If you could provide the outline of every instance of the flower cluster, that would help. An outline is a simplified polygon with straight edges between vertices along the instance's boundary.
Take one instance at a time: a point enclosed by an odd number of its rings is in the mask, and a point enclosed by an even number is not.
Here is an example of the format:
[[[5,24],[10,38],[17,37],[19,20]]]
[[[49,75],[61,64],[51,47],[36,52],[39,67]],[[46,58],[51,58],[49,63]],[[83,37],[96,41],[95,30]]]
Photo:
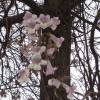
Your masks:
[[[27,45],[25,44],[22,46],[20,50],[23,55],[28,59],[30,64],[26,67],[29,69],[32,69],[36,71],[40,71],[41,70],[41,66],[44,65],[48,66],[47,67],[45,71],[43,71],[46,76],[51,75],[53,75],[57,69],[57,68],[52,66],[51,61],[50,63],[49,59],[45,59],[47,60],[42,59],[42,56],[41,56],[43,52],[46,52],[47,54],[47,56],[52,56],[56,49],[54,48],[56,47],[50,48],[52,47],[48,48],[45,46],[33,46],[32,40],[33,41],[39,41],[39,30],[45,29],[49,27],[50,28],[53,30],[55,30],[60,23],[60,21],[58,17],[56,17],[50,18],[50,15],[48,15],[40,14],[38,18],[38,16],[27,11],[26,12],[23,18],[23,22],[22,25],[24,26],[27,33],[25,34],[28,40],[29,42],[30,40],[29,44],[27,41]],[[63,37],[59,38],[58,39],[55,35],[51,34],[50,33],[49,39],[50,37],[50,40],[54,42],[57,48],[60,48],[61,45],[64,40],[64,38]],[[25,82],[24,81],[23,82],[21,78],[25,79],[22,77],[21,77],[19,79],[20,84],[21,83]],[[27,77],[24,74],[25,78]],[[28,69],[23,69],[26,70]],[[28,78],[28,75],[27,76]]]
[[[48,80],[48,84],[49,86],[53,86],[57,88],[59,88],[61,86],[64,88],[67,94],[67,98],[72,100],[73,96],[73,95],[75,92],[76,86],[75,85],[71,86],[69,86],[66,84],[62,82],[61,82],[58,80],[54,78]]]
[[[41,70],[41,65],[47,65],[47,61],[42,59],[41,55],[44,51],[45,53],[46,47],[44,46],[39,46],[33,47],[32,44],[28,44],[27,46],[21,48],[21,51],[25,57],[29,60],[30,60],[30,64],[28,66],[29,69],[40,70]]]
[[[25,27],[27,31],[27,32],[31,34],[31,33],[35,33],[38,29],[39,31],[39,28],[45,29],[49,27],[53,30],[55,30],[60,23],[60,21],[58,17],[56,17],[50,18],[50,15],[39,14],[41,15],[38,17],[36,17],[38,16],[27,11],[25,14],[25,16],[23,18],[23,26],[25,26]]]
[[[29,43],[25,44],[20,48],[21,53],[28,59],[29,63],[29,65],[24,69],[23,69],[19,72],[18,73],[18,82],[21,84],[28,81],[29,79],[29,77],[30,73],[29,75],[30,70],[41,71],[46,75],[44,76],[54,75],[56,70],[58,70],[58,68],[53,66],[52,65],[52,64],[49,59],[51,58],[49,57],[52,57],[55,51],[60,48],[64,40],[64,38],[62,37],[59,38],[55,36],[55,35],[51,33],[49,34],[49,38],[46,46],[42,45],[35,45],[34,47],[33,42],[34,41],[38,41],[36,42],[40,41],[40,30],[42,33],[42,30],[48,28],[48,27],[52,29],[53,30],[55,30],[60,23],[60,21],[58,17],[56,17],[50,18],[50,15],[48,15],[40,14],[39,18],[38,16],[27,11],[25,14],[25,16],[23,18],[23,23],[22,23],[26,31],[25,35],[26,35],[28,41],[30,41]],[[54,86],[58,89],[61,84],[68,94],[67,97],[70,99],[73,93],[74,93],[74,89],[75,89],[74,87],[70,87],[67,85],[54,78],[48,80],[48,85],[50,86]],[[46,56],[46,59],[44,59],[43,60],[42,55],[44,52]],[[41,70],[42,68],[42,66],[46,66],[45,70]],[[53,47],[51,44],[49,43],[53,43]]]

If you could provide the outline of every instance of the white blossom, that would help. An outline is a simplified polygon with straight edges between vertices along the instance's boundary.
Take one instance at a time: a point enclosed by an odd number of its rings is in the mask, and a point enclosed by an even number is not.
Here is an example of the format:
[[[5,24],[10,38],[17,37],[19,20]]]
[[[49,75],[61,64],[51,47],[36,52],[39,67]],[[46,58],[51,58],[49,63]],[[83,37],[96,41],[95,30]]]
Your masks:
[[[34,64],[32,63],[28,65],[28,68],[31,69],[38,71],[42,70],[41,69],[41,65],[39,64]]]
[[[48,80],[48,84],[49,86],[53,86],[57,88],[59,88],[61,84],[62,83],[58,80],[54,78]]]

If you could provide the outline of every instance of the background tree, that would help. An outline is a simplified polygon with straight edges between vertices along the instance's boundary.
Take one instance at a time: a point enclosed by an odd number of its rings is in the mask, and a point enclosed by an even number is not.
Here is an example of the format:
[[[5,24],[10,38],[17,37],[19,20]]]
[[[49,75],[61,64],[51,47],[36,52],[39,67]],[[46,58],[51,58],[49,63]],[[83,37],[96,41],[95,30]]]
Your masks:
[[[90,99],[95,100],[100,99],[100,88],[99,55],[99,51],[98,47],[99,43],[99,37],[98,33],[100,30],[100,5],[98,0],[95,1],[91,0],[92,1],[84,0],[58,0],[44,0],[40,5],[37,1],[33,0],[1,0],[0,3],[0,54],[1,74],[0,78],[1,82],[0,85],[1,93],[0,91],[1,96],[5,96],[6,92],[10,92],[11,96],[12,96],[12,100],[16,100],[21,97],[20,93],[25,93],[26,95],[26,91],[27,89],[27,94],[26,96],[28,100],[40,99],[41,100],[67,100],[67,95],[64,89],[61,86],[58,90],[57,88],[48,86],[48,80],[53,77],[69,85],[71,84],[70,79],[72,78],[74,82],[73,75],[74,73],[70,74],[70,69],[75,69],[76,72],[80,75],[79,79],[77,78],[78,83],[75,84],[79,86],[82,86],[83,90],[82,92],[81,87],[76,90],[75,100],[85,99],[88,100]],[[53,31],[49,29],[43,30],[44,33],[50,32],[55,34],[58,37],[62,36],[65,39],[60,49],[59,50],[59,54],[57,51],[54,56],[55,59],[51,62],[58,67],[58,69],[52,77],[52,75],[47,77],[42,73],[41,74],[41,81],[40,78],[40,74],[36,72],[32,71],[30,71],[30,81],[27,83],[23,85],[19,84],[17,80],[18,75],[18,71],[22,69],[22,65],[26,63],[28,64],[28,60],[24,57],[20,51],[20,46],[22,46],[25,38],[25,34],[23,28],[24,28],[21,24],[23,20],[24,15],[27,10],[38,15],[42,13],[46,14],[50,14],[51,17],[55,16],[59,17],[59,18],[61,22],[56,31]],[[39,96],[39,92],[40,90],[40,94]]]

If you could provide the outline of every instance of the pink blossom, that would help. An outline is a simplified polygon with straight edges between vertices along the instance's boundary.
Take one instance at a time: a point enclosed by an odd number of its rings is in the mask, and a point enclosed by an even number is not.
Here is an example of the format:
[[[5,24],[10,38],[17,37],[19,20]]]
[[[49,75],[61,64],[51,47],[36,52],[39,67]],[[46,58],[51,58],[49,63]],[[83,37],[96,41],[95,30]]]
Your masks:
[[[51,86],[56,86],[54,87],[59,88],[61,84],[62,83],[58,80],[54,78],[48,80],[48,85]]]
[[[75,93],[76,86],[71,86],[71,87],[66,84],[63,83],[62,85],[63,87],[66,91],[67,94],[68,92],[67,97],[68,99],[72,99],[73,97],[74,92]]]
[[[50,39],[55,43],[58,48],[63,44],[61,43],[65,40],[64,39],[63,37],[57,38],[55,35],[51,34],[50,35]]]
[[[42,23],[46,23],[46,22],[50,21],[50,15],[48,15],[40,14],[39,19]]]
[[[49,48],[51,49],[47,49],[47,54],[48,56],[52,56],[55,50],[55,48]]]
[[[28,68],[38,71],[42,70],[41,69],[41,65],[47,65],[47,61],[45,60],[40,60],[40,62],[36,63],[37,62],[33,63],[33,62],[28,65]]]
[[[59,17],[53,17],[51,20],[52,26],[51,24],[51,29],[54,30],[58,27],[56,26],[60,24],[60,22]]]
[[[28,81],[30,73],[29,74],[29,70],[30,69],[26,68],[21,70],[18,72],[18,82],[21,84]]]
[[[37,24],[37,15],[31,13],[27,11],[24,16],[23,19],[24,19],[23,22],[23,26],[25,26],[25,30],[29,33],[36,33],[34,32],[40,28],[40,26],[41,25]]]
[[[50,16],[51,15],[48,15],[40,14],[38,21],[40,24],[41,28],[45,29],[46,28],[50,26],[51,25]]]
[[[39,64],[41,61],[42,60],[41,55],[40,53],[34,53],[36,54],[32,55],[31,59],[32,63],[37,64]]]
[[[32,17],[32,13],[31,13],[28,11],[27,10],[23,18],[25,20],[26,20]]]
[[[52,30],[55,30],[60,23],[59,17],[56,17],[50,18],[50,15],[39,14],[41,15],[38,17],[36,17],[38,16],[27,11],[24,16],[23,19],[24,19],[23,22],[24,27],[25,25],[25,30],[29,33],[35,33],[41,26],[42,29],[46,29],[47,27],[51,27]]]
[[[46,29],[47,27],[51,27],[52,30],[55,30],[60,23],[59,17],[56,17],[50,18],[50,15],[39,14],[41,15],[39,16],[38,18],[36,14],[33,14],[27,11],[26,12],[23,18],[24,20],[23,21],[23,25],[24,25],[27,32],[30,33],[35,33],[35,31],[37,31],[41,26],[42,29]]]
[[[34,53],[40,53],[40,54],[44,52],[45,52],[46,48],[45,46],[40,46],[42,47],[38,46],[37,47],[33,47],[32,50]]]
[[[27,27],[34,28],[35,24],[36,26],[37,15],[34,14],[28,18],[26,16],[25,19],[23,21],[23,25]],[[28,15],[27,14],[27,16],[28,16]]]
[[[37,64],[41,62],[42,58],[41,59],[41,55],[46,49],[46,47],[44,46],[40,46],[42,47],[39,46],[37,47],[32,47],[32,53],[33,53],[31,57],[32,63],[33,63]]]
[[[52,67],[51,63],[48,59],[47,63],[47,67],[46,72],[44,72],[46,76],[51,75],[53,75],[57,69],[57,67]]]
[[[47,65],[47,61],[42,59],[41,56],[42,55],[37,53],[33,55],[32,54],[31,60],[33,64],[34,64]]]

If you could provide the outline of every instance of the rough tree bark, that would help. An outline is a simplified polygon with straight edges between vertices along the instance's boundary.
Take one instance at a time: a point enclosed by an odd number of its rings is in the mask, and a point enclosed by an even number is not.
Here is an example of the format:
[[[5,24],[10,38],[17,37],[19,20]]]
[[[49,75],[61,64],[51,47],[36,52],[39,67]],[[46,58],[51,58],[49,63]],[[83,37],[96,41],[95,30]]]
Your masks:
[[[55,62],[55,64],[58,68],[58,69],[54,75],[52,76],[46,77],[45,75],[41,74],[41,79],[40,96],[40,100],[68,100],[67,98],[67,94],[66,94],[64,89],[61,87],[58,89],[57,89],[54,87],[50,87],[46,84],[49,84],[47,83],[50,78],[55,78],[70,85],[70,61],[71,45],[71,30],[72,20],[73,20],[71,16],[71,11],[74,6],[75,8],[76,3],[78,4],[79,2],[79,4],[81,3],[77,0],[72,2],[69,0],[58,0],[60,1],[54,0],[45,0],[46,2],[45,1],[45,6],[43,7],[45,7],[47,12],[51,14],[50,15],[54,16],[58,16],[60,18],[61,22],[60,26],[58,28],[54,33],[55,33],[57,37],[62,36],[66,39],[65,40],[63,43],[62,47],[60,49],[59,53],[56,54],[54,64]]]
[[[41,88],[40,95],[40,100],[67,100],[66,96],[65,91],[61,88],[57,90],[53,87],[48,87],[47,83],[48,81],[48,79],[56,77],[54,78],[56,78],[61,81],[66,82],[68,83],[66,84],[70,84],[70,66],[69,68],[70,62],[70,54],[71,38],[71,20],[70,11],[71,11],[69,7],[69,10],[67,10],[68,15],[64,15],[64,13],[60,13],[61,15],[59,16],[61,21],[61,24],[58,29],[55,33],[59,38],[59,35],[64,37],[65,39],[65,40],[61,48],[60,49],[59,53],[56,54],[55,60],[55,64],[58,68],[58,69],[54,76],[46,77],[44,77],[46,76],[42,74],[41,79],[41,86],[40,90]],[[53,12],[54,16],[56,15],[56,12]],[[64,16],[65,18],[63,19],[62,17]],[[67,22],[69,23],[66,23]]]

